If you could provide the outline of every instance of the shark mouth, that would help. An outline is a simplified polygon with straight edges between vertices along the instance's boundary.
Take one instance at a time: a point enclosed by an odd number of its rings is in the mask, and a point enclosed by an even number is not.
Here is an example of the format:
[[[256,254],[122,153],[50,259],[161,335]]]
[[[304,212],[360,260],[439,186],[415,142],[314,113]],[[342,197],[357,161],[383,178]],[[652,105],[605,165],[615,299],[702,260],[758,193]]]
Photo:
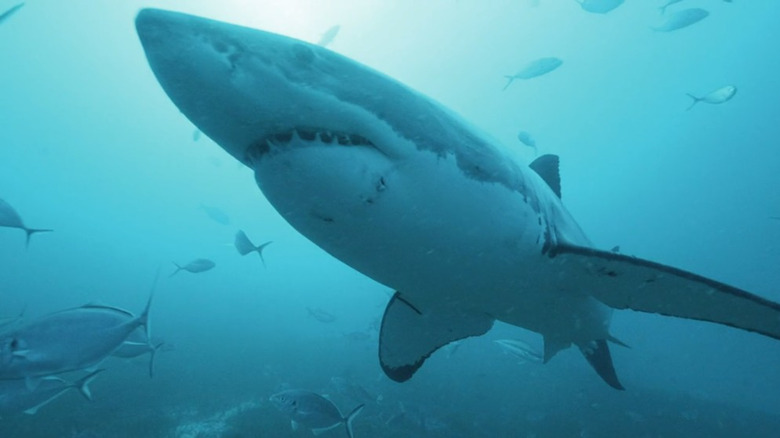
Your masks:
[[[278,132],[270,135],[260,140],[248,149],[248,162],[255,162],[265,156],[269,156],[289,147],[294,143],[296,148],[306,143],[312,146],[319,145],[349,146],[370,147],[381,152],[372,141],[360,135],[351,133],[320,128],[300,127],[294,129]]]

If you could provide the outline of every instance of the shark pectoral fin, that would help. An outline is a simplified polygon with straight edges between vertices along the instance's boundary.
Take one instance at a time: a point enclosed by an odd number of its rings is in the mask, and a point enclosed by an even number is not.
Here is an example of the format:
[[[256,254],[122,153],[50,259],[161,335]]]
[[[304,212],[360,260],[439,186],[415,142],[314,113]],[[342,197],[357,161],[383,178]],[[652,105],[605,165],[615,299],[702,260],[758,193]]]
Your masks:
[[[421,312],[396,292],[387,306],[382,323],[379,340],[379,354],[381,366],[386,375],[394,381],[401,382],[408,380],[431,354],[439,348],[451,342],[468,337],[482,335],[492,327],[494,319],[487,315],[464,312],[457,309],[445,306],[434,308]]]
[[[550,250],[550,257],[563,266],[580,288],[590,291],[596,299],[615,309],[625,309],[717,323],[758,333],[780,340],[780,304],[765,299],[740,289],[679,269],[625,255],[570,245],[559,245]]]
[[[616,389],[621,390],[625,389],[619,381],[614,368],[609,348],[606,340],[597,340],[581,344],[577,344],[583,355],[598,374],[607,384]]]

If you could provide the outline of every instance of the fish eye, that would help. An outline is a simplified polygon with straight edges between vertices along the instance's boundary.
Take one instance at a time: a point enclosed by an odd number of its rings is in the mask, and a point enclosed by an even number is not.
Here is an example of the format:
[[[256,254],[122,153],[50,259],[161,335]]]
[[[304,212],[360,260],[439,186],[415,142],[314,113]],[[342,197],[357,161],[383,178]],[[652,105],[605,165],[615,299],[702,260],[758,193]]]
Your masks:
[[[19,342],[17,338],[13,338],[10,343],[9,346],[11,350],[15,350],[18,349],[19,345]]]

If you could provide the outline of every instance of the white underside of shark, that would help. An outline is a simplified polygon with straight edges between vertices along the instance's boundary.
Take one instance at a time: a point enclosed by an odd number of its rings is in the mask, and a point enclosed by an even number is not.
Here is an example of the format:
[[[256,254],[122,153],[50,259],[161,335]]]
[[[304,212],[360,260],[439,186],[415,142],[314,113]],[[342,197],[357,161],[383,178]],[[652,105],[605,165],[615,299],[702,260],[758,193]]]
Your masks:
[[[496,319],[540,333],[545,338],[545,362],[561,349],[576,344],[600,376],[613,387],[622,389],[614,370],[606,341],[615,341],[608,330],[612,309],[629,309],[721,323],[780,339],[780,305],[741,290],[680,270],[628,256],[596,250],[561,203],[557,156],[543,156],[527,168],[509,157],[492,140],[434,102],[387,77],[324,48],[274,34],[167,11],[141,10],[135,23],[152,69],[170,98],[188,118],[227,151],[254,170],[258,186],[278,212],[303,235],[346,264],[397,291],[386,309],[380,336],[380,361],[389,378],[406,381],[435,350],[454,340],[486,333]]]

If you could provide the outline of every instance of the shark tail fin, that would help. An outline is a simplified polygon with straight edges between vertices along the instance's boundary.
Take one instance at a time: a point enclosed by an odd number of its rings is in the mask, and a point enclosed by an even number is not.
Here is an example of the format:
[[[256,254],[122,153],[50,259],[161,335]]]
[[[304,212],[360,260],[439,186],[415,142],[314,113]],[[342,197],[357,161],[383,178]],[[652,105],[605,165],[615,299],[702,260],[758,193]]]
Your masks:
[[[89,385],[96,377],[101,372],[105,371],[105,369],[99,369],[94,371],[75,382],[74,382],[73,386],[79,390],[79,391],[87,400],[92,401],[92,394]]]
[[[515,77],[513,76],[507,75],[503,76],[508,80],[507,84],[503,87],[502,91],[507,89],[511,84],[514,81]]]
[[[686,111],[690,111],[693,107],[703,99],[696,96],[692,94],[688,93],[685,94],[693,100],[692,102],[686,110]]]
[[[29,247],[30,239],[33,234],[38,233],[47,232],[51,232],[54,230],[50,229],[37,229],[23,228],[26,233],[26,247]]]
[[[345,419],[345,423],[347,432],[349,438],[354,438],[352,422],[357,415],[361,413],[365,405],[364,404],[360,404],[353,409],[347,416]]]
[[[619,339],[611,335],[607,337],[607,341],[608,341],[614,344],[621,346],[625,348],[631,348],[630,346]]]
[[[625,389],[619,381],[615,371],[607,341],[603,339],[580,344],[578,346],[583,355],[601,378],[610,386],[621,391]]]
[[[561,341],[553,338],[545,337],[544,342],[543,363],[547,363],[560,351],[569,347],[572,344],[569,342]]]
[[[715,323],[757,333],[780,340],[780,304],[735,287],[683,270],[627,255],[572,245],[563,244],[552,247],[548,255],[574,278],[598,300],[615,309],[629,309],[637,311]]]

